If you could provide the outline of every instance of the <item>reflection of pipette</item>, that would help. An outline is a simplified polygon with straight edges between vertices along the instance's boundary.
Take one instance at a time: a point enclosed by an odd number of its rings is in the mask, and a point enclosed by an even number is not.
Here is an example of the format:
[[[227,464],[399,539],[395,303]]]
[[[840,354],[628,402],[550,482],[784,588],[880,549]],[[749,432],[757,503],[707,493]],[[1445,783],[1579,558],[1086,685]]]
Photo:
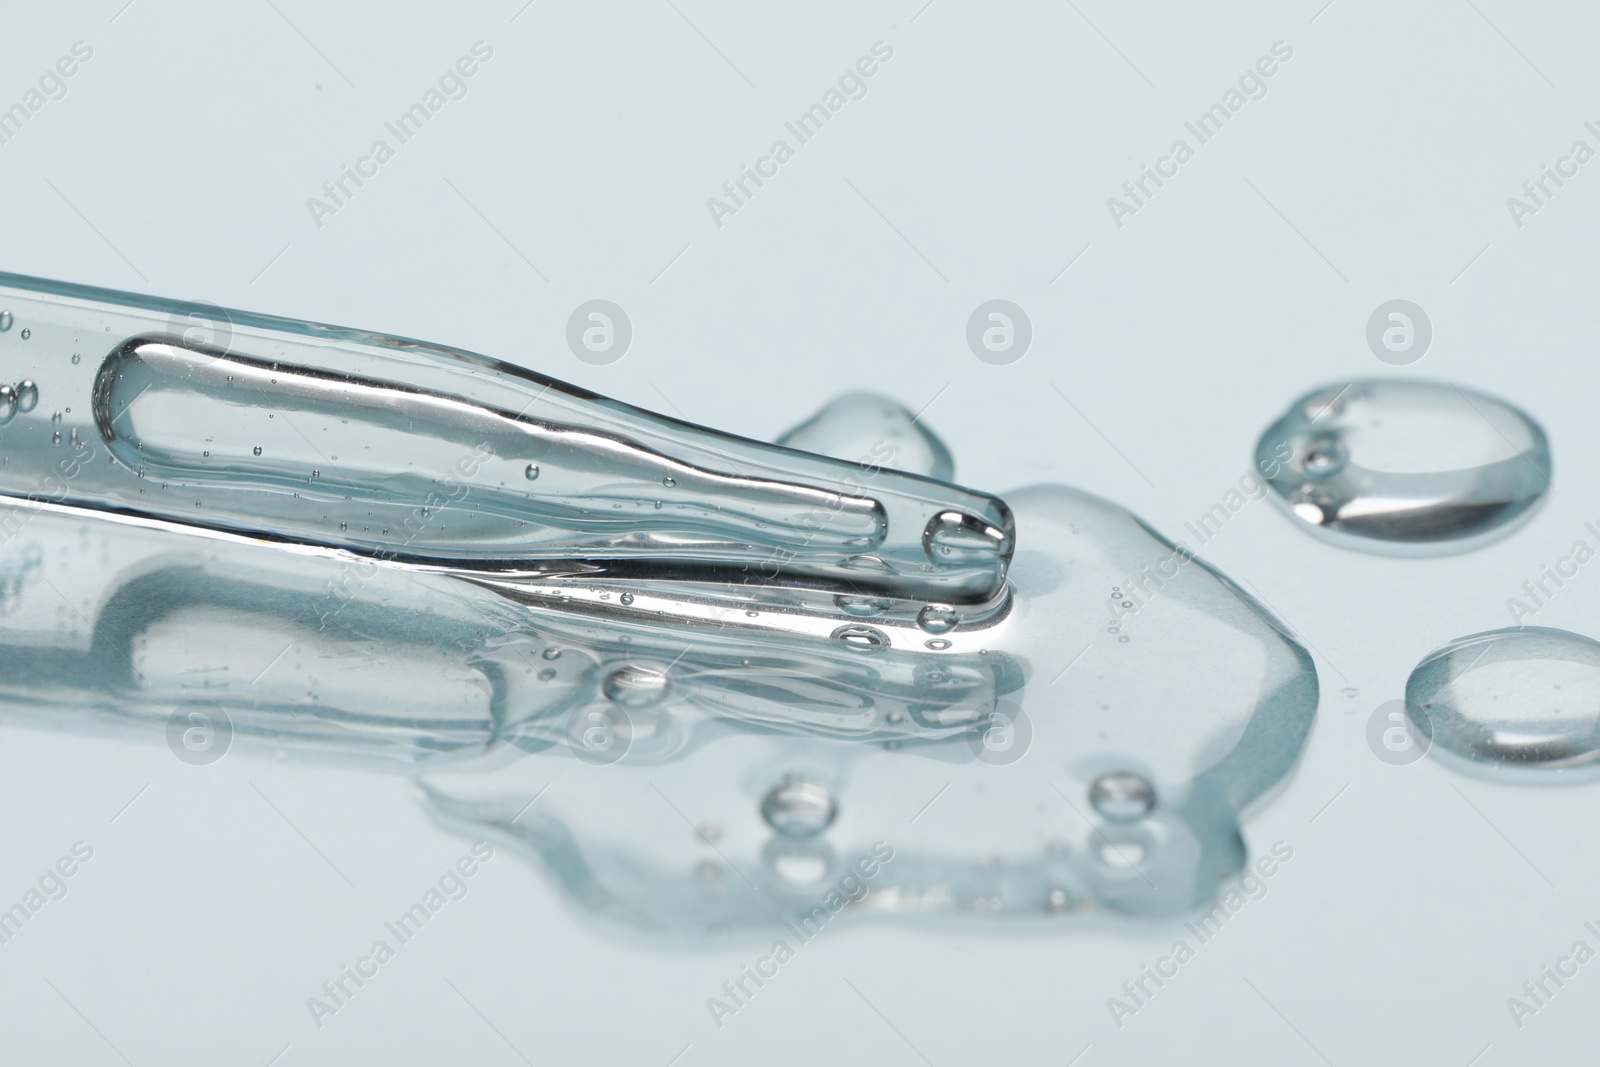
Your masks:
[[[1013,541],[1010,513],[996,498],[897,471],[861,466],[739,438],[642,411],[518,368],[454,350],[378,335],[0,274],[0,304],[21,329],[0,334],[0,350],[17,383],[0,394],[1,493],[126,514],[482,575],[783,587],[906,600],[976,605],[1001,595]],[[59,463],[61,437],[104,447],[111,460],[83,465],[53,493],[40,482]]]

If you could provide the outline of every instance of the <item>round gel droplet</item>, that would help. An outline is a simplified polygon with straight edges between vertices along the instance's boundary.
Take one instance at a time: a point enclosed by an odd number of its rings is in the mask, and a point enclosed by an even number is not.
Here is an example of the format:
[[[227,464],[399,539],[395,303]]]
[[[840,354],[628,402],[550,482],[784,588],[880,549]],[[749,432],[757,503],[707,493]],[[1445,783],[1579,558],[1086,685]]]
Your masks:
[[[0,332],[5,332],[10,330],[14,321],[14,315],[8,310],[4,311],[0,311]]]
[[[1578,782],[1600,779],[1600,642],[1568,631],[1536,627],[1518,627],[1477,634],[1455,640],[1427,655],[1412,672],[1406,684],[1406,711],[1420,735],[1432,741],[1428,752],[1456,769],[1484,777],[1513,781]]]
[[[917,617],[917,623],[924,632],[932,634],[942,634],[953,630],[959,622],[959,616],[951,606],[936,604],[931,604],[922,608]]]
[[[792,774],[767,794],[761,803],[761,813],[766,822],[779,833],[790,838],[806,838],[815,836],[827,828],[835,819],[837,812],[836,802],[831,792],[823,786]]]
[[[1143,818],[1154,808],[1156,800],[1154,789],[1144,777],[1130,772],[1116,772],[1101,776],[1092,783],[1089,793],[1090,804],[1102,815],[1115,822],[1130,822]]]
[[[17,394],[19,410],[25,413],[34,409],[39,399],[39,390],[37,384],[32,379],[25,379],[17,386]]]
[[[535,480],[539,477],[540,469],[538,465],[530,463],[525,467],[525,478],[530,481]]]
[[[1393,555],[1439,555],[1471,550],[1504,536],[1529,517],[1550,485],[1552,464],[1546,435],[1532,418],[1506,402],[1445,383],[1372,380],[1331,386],[1301,398],[1259,439],[1255,460],[1274,497],[1303,529],[1342,547]],[[1250,490],[1241,482],[1237,505],[1224,502],[1200,520],[1202,526],[1228,521]]]

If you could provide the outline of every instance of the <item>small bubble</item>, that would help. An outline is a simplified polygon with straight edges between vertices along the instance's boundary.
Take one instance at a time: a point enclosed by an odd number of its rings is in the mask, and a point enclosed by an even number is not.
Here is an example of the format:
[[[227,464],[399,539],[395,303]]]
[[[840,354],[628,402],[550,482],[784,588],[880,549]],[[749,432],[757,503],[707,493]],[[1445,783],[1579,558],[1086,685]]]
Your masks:
[[[78,364],[81,359],[81,354],[74,353],[71,358],[71,362],[74,364]]]
[[[1324,477],[1335,473],[1347,463],[1347,453],[1340,439],[1334,435],[1324,434],[1313,438],[1307,445],[1302,458],[1302,464],[1309,476]]]
[[[667,488],[672,488],[676,486],[676,480],[669,476],[662,479],[662,485]]]
[[[539,680],[548,682],[556,677],[557,672],[551,668],[546,668],[540,670],[537,676]]]
[[[28,412],[34,409],[39,399],[39,392],[37,384],[32,379],[25,379],[17,386],[17,393],[19,408],[22,412]]]
[[[25,327],[20,334],[21,339],[26,340],[31,337],[31,330]]]
[[[253,447],[253,454],[258,457],[262,455],[263,450],[261,446],[258,445]]]
[[[838,594],[834,599],[836,604],[844,613],[859,617],[871,617],[881,614],[893,607],[893,601],[881,598],[853,596]]]
[[[761,805],[761,813],[766,822],[779,833],[789,838],[808,838],[819,834],[833,822],[837,813],[837,804],[831,792],[820,784],[806,780],[796,775],[791,775],[765,795]]]
[[[1118,822],[1130,822],[1143,818],[1155,807],[1156,798],[1153,786],[1144,778],[1131,772],[1116,772],[1101,776],[1094,781],[1089,792],[1090,802],[1097,812],[1109,819]]]
[[[557,660],[561,655],[561,651],[559,648],[551,647],[545,649],[542,653],[542,657],[546,660]]]
[[[926,648],[936,651],[942,651],[951,647],[951,641],[939,638],[929,640],[924,643]]]
[[[8,310],[4,311],[0,311],[0,332],[8,331],[12,327],[14,320],[13,314]]]
[[[922,630],[931,634],[942,634],[953,630],[959,622],[959,616],[951,606],[939,604],[929,604],[920,610],[917,617],[917,623]]]
[[[633,594],[629,593],[623,593],[619,598],[621,605],[628,606],[633,604],[635,599]]]
[[[526,466],[524,474],[526,479],[530,481],[536,480],[539,477],[540,471],[539,465],[530,463]]]
[[[653,666],[638,664],[630,664],[619,667],[606,676],[602,684],[602,692],[611,702],[624,708],[635,709],[646,707],[659,702],[667,693],[669,686],[669,678],[665,669]]]
[[[863,625],[847,625],[839,627],[832,632],[831,637],[850,647],[865,650],[871,650],[887,647],[890,642],[886,634],[872,627]]]

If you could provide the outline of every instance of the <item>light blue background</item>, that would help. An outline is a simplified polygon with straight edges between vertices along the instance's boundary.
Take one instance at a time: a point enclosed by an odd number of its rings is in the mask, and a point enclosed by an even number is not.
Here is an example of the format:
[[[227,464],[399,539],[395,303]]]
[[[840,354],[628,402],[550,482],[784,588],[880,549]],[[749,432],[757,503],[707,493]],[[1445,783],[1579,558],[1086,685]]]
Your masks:
[[[1503,788],[1456,776],[1431,762],[1395,769],[1367,751],[1365,721],[1431,647],[1510,622],[1505,601],[1600,518],[1593,244],[1600,231],[1600,161],[1589,164],[1519,229],[1505,203],[1600,117],[1596,11],[1584,5],[1468,0],[1270,4],[971,3],[751,5],[683,0],[614,4],[340,5],[103,0],[92,5],[10,5],[0,20],[0,106],[9,106],[78,39],[95,55],[0,151],[0,268],[413,336],[495,355],[630,402],[749,436],[771,438],[845,389],[879,389],[920,410],[955,452],[960,481],[1000,492],[1041,479],[1078,485],[1127,505],[1172,537],[1237,483],[1259,430],[1311,386],[1355,376],[1433,376],[1506,397],[1542,420],[1556,452],[1555,491],[1535,521],[1507,541],[1465,557],[1403,562],[1338,550],[1305,537],[1264,503],[1247,507],[1202,553],[1269,602],[1315,651],[1324,689],[1320,719],[1295,779],[1246,826],[1253,849],[1286,839],[1296,854],[1250,907],[1119,1031],[1104,1003],[1174,936],[1130,925],[1026,939],[856,927],[819,939],[720,1032],[703,1004],[751,951],[650,952],[579,929],[532,870],[505,855],[320,1032],[303,1002],[466,847],[427,822],[403,779],[233,758],[197,771],[159,746],[0,730],[0,898],[10,901],[77,838],[92,842],[96,857],[0,956],[0,1055],[6,1062],[96,1064],[599,1063],[977,1063],[1488,1064],[1576,1062],[1592,1049],[1600,963],[1591,963],[1519,1031],[1504,1002],[1600,918],[1597,788]],[[305,204],[479,39],[494,57],[342,210],[316,227]],[[881,38],[895,56],[737,215],[714,226],[705,204]],[[1280,39],[1295,52],[1251,102],[1120,230],[1105,204]],[[1434,346],[1414,368],[1380,364],[1363,341],[1367,315],[1392,297],[1417,301],[1433,318]],[[1033,319],[1034,347],[1014,366],[986,366],[965,348],[966,316],[990,298],[1015,300]],[[620,303],[635,326],[626,358],[602,368],[578,361],[563,342],[569,312],[595,297]],[[1600,636],[1600,573],[1583,572],[1533,621]]]

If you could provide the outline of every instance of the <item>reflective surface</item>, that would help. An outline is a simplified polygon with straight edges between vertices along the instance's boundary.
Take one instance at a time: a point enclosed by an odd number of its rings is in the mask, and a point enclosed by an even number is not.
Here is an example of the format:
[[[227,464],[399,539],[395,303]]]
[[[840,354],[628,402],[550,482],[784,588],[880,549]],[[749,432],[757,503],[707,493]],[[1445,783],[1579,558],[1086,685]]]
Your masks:
[[[1390,554],[1433,555],[1470,550],[1506,535],[1527,517],[1551,484],[1551,459],[1546,437],[1536,421],[1508,403],[1446,383],[1374,380],[1332,385],[1301,397],[1263,434],[1256,448],[1256,466],[1274,490],[1274,498],[1300,527],[1340,546]]]

